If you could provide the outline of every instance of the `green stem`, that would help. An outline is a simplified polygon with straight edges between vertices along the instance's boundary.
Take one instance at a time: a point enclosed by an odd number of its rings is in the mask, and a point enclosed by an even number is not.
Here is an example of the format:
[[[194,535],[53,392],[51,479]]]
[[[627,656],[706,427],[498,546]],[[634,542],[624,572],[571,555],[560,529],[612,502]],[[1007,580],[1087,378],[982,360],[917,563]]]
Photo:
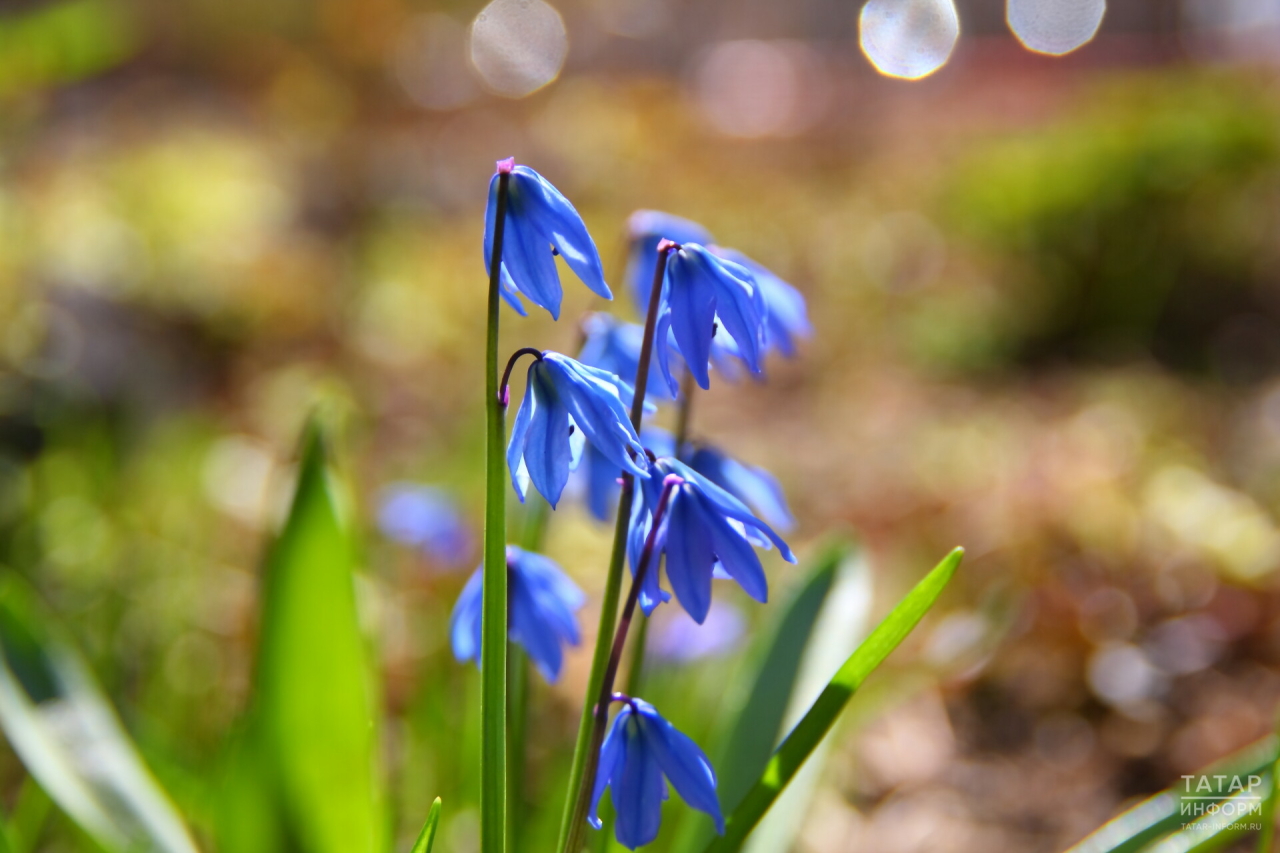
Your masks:
[[[594,652],[572,763],[558,846],[559,853],[579,853],[583,846],[583,836],[598,759],[598,745],[603,736],[603,725],[595,712],[595,704],[606,675],[616,623],[626,551],[627,535],[634,495],[634,477],[629,474],[623,474],[612,550],[606,579]],[[642,418],[667,255],[673,245],[664,240],[657,248],[658,256],[646,318],[630,416],[632,427],[639,431]]]
[[[692,407],[692,401],[697,388],[691,371],[686,370],[682,382],[680,403],[677,415],[677,425],[674,443],[674,454],[678,460],[687,461],[688,455],[685,451],[688,441]]]
[[[507,850],[512,853],[521,847],[524,800],[524,780],[527,761],[526,749],[529,711],[530,674],[531,670],[527,655],[518,645],[510,644],[508,648],[509,677],[508,682],[508,759]],[[541,551],[550,516],[550,507],[539,495],[530,495],[520,537],[520,546],[527,551]]]
[[[482,665],[481,724],[482,736],[481,761],[481,853],[505,853],[505,837],[507,784],[506,752],[507,680],[507,578],[505,508],[506,479],[504,469],[505,409],[499,397],[498,356],[500,299],[499,283],[509,188],[509,173],[500,166],[493,245],[489,265],[490,276],[488,302],[486,365],[486,505],[485,510],[481,661]]]

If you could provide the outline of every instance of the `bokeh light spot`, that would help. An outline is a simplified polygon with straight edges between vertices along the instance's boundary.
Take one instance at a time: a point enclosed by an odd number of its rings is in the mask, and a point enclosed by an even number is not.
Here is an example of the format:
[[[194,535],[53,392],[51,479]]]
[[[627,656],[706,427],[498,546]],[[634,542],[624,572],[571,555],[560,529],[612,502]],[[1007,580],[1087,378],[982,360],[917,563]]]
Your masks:
[[[874,67],[887,76],[909,79],[919,79],[937,71],[949,60],[959,35],[959,19],[953,0],[869,0],[863,8],[859,20],[860,47]]]
[[[434,110],[451,110],[464,106],[475,98],[477,87],[467,69],[466,57],[467,35],[463,25],[447,15],[440,13],[429,13],[412,18],[402,32],[395,47],[392,62],[393,73],[411,99],[424,108]]]
[[[473,65],[488,88],[496,94],[515,98],[524,97],[553,82],[559,74],[568,51],[568,36],[563,20],[555,9],[541,0],[494,0],[477,15],[471,26],[470,39],[470,57]]]
[[[1007,0],[1007,21],[1010,28],[1023,45],[1033,51],[1054,55],[1066,54],[1091,41],[1097,32],[1106,11],[1106,0]]]

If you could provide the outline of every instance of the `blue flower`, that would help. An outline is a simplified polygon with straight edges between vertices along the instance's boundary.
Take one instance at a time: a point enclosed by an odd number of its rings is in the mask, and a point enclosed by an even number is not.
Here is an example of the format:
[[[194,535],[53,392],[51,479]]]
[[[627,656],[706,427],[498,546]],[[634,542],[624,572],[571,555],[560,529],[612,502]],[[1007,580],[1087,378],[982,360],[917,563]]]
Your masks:
[[[693,221],[659,211],[647,210],[637,210],[630,216],[628,223],[630,246],[626,275],[626,280],[640,315],[644,316],[647,312],[657,258],[657,247],[662,238],[677,243],[709,244],[714,240],[704,227]]]
[[[507,551],[509,610],[509,638],[523,647],[548,682],[555,682],[561,670],[564,644],[578,646],[580,639],[575,612],[585,604],[586,596],[556,563],[544,556],[509,545]],[[480,666],[483,572],[481,567],[471,576],[456,604],[451,619],[450,631],[453,650],[458,662],[473,660]]]
[[[709,388],[708,366],[712,355],[712,342],[720,324],[733,339],[743,361],[753,373],[760,373],[766,317],[766,310],[761,292],[750,270],[735,263],[718,257],[699,244],[687,243],[670,252],[667,263],[663,309],[659,318],[657,334],[659,340],[665,340],[667,328],[672,332],[679,351],[700,387]],[[670,369],[668,348],[658,348],[659,364],[673,391],[678,387]]]
[[[641,482],[630,523],[628,548],[633,575],[635,573],[665,478],[673,473],[685,481],[674,488],[656,540],[657,549],[643,578],[638,600],[646,615],[669,596],[660,586],[656,568],[659,554],[665,555],[666,576],[681,606],[700,625],[705,619],[711,603],[711,578],[725,576],[736,581],[749,596],[763,603],[768,597],[767,580],[753,546],[767,548],[771,543],[777,546],[784,559],[793,564],[796,560],[789,547],[768,524],[756,516],[743,502],[695,470],[673,458],[658,458],[651,466],[652,477]]]
[[[632,850],[650,843],[656,838],[661,822],[662,803],[667,797],[666,778],[688,805],[711,816],[720,835],[724,833],[724,822],[716,792],[716,775],[707,757],[692,739],[678,730],[645,701],[626,697],[614,697],[626,703],[618,712],[602,745],[588,821],[598,830],[602,824],[597,814],[600,799],[608,786],[616,814],[615,835],[619,843]]]
[[[472,549],[472,533],[449,496],[441,490],[434,487],[400,483],[387,487],[382,494],[378,514],[378,528],[390,539],[419,549],[430,558],[447,565],[455,565],[467,558]]]
[[[631,383],[637,375],[643,342],[644,329],[640,325],[619,320],[608,313],[600,312],[588,315],[581,324],[585,340],[577,358],[584,364],[613,373]],[[651,360],[645,398],[665,400],[673,399],[662,376],[656,360]]]
[[[523,502],[529,480],[554,508],[558,503],[571,469],[581,455],[583,438],[620,470],[643,478],[649,475],[635,460],[645,461],[643,448],[631,424],[624,401],[633,396],[631,386],[612,373],[585,365],[564,355],[547,351],[529,367],[526,392],[512,429],[507,455],[513,485]]]
[[[764,520],[774,527],[785,531],[794,527],[795,523],[787,504],[785,496],[778,481],[765,469],[744,464],[727,456],[717,449],[706,445],[700,445],[695,449],[688,462],[690,467],[749,506]]]
[[[484,238],[484,260],[487,271],[492,255],[500,174],[509,173],[508,207],[505,219],[500,282],[502,296],[522,317],[527,313],[519,297],[520,292],[559,319],[562,289],[553,255],[559,254],[588,288],[606,299],[613,297],[605,281],[599,253],[576,209],[556,188],[535,171],[509,159],[500,162],[490,184]]]
[[[775,349],[788,358],[796,353],[796,339],[810,337],[812,333],[804,297],[797,289],[766,268],[736,250],[719,247],[711,247],[714,253],[749,270],[761,292],[766,308],[765,344],[771,349]]]

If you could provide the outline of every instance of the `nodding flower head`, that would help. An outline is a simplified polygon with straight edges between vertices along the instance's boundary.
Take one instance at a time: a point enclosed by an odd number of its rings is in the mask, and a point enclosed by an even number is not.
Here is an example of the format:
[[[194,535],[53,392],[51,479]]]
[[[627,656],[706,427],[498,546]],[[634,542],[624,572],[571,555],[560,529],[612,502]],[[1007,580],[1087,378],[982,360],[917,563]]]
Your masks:
[[[638,210],[633,213],[628,221],[630,246],[626,274],[626,282],[638,310],[642,316],[646,313],[650,296],[657,259],[657,248],[661,240],[665,239],[678,244],[685,243],[710,244],[713,240],[711,234],[700,224],[684,218],[654,210]]]
[[[659,554],[665,555],[666,576],[681,606],[700,625],[705,619],[711,603],[711,578],[725,576],[736,581],[749,596],[763,603],[768,597],[767,579],[754,548],[776,545],[784,559],[793,564],[796,560],[789,547],[768,524],[756,516],[742,501],[684,463],[669,457],[658,458],[651,466],[652,476],[640,484],[630,523],[628,547],[633,574],[638,570],[644,543],[661,496],[661,483],[671,473],[685,481],[674,487],[655,542],[657,547],[640,583],[639,602],[646,615],[669,596],[660,586],[657,569]]]
[[[699,244],[687,243],[670,252],[667,262],[664,296],[656,333],[658,340],[667,340],[667,329],[671,331],[680,354],[700,387],[709,388],[708,368],[712,355],[712,341],[720,325],[731,336],[743,361],[753,373],[760,373],[766,316],[766,310],[761,292],[748,268],[716,256]],[[660,366],[673,392],[677,384],[670,368],[668,348],[660,346],[658,353]]]
[[[602,522],[612,523],[617,506],[620,489],[618,466],[598,451],[588,441],[576,473],[586,506],[593,517]],[[655,451],[658,456],[671,455],[674,446],[671,434],[657,427],[645,426],[641,431],[640,438],[646,450]]]
[[[716,246],[711,248],[712,252],[749,270],[761,293],[766,310],[766,317],[764,341],[767,349],[776,350],[784,356],[791,357],[796,354],[796,341],[812,336],[812,327],[808,317],[806,301],[797,289],[739,251]]]
[[[582,322],[584,342],[578,358],[583,364],[602,369],[615,374],[630,382],[636,377],[643,345],[644,328],[640,325],[622,321],[607,313],[599,312],[588,315]],[[651,360],[645,397],[650,400],[669,401],[673,398],[655,360]]]
[[[484,260],[487,270],[492,256],[500,179],[503,174],[508,174],[508,205],[505,217],[499,292],[522,317],[527,313],[518,295],[524,295],[559,319],[562,289],[554,258],[558,253],[588,288],[606,299],[613,297],[605,281],[599,253],[581,217],[571,203],[548,181],[532,169],[508,160],[499,162],[497,171],[490,182],[484,240]]]
[[[563,665],[563,645],[577,646],[581,640],[575,614],[585,603],[587,597],[556,563],[544,556],[509,545],[506,550],[509,591],[509,638],[525,649],[548,683],[556,681]],[[479,567],[470,578],[456,604],[451,619],[450,631],[454,656],[461,662],[473,660],[480,666],[483,567]]]
[[[691,738],[679,731],[644,700],[617,695],[614,700],[623,702],[602,744],[588,821],[595,829],[602,827],[597,808],[605,789],[609,787],[616,816],[615,837],[626,848],[633,850],[654,841],[661,825],[663,801],[667,799],[666,778],[688,805],[709,815],[714,821],[718,833],[724,834],[724,821],[716,792],[717,778],[708,758]]]
[[[580,458],[584,439],[618,468],[641,478],[647,477],[644,450],[632,425],[624,401],[631,399],[632,387],[614,374],[585,365],[572,358],[548,351],[530,365],[525,395],[516,417],[507,451],[507,459],[514,487],[523,502],[530,481],[554,508],[558,503],[571,470]]]

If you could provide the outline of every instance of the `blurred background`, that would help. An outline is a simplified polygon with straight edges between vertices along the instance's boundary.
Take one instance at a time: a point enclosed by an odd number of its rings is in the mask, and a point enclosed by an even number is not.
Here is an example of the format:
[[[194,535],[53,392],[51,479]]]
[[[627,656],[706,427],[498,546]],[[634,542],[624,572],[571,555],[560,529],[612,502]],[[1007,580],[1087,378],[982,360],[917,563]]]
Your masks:
[[[232,851],[217,830],[220,767],[250,699],[262,555],[288,504],[302,423],[317,404],[342,424],[337,457],[361,534],[359,600],[380,670],[385,770],[397,849],[406,849],[435,794],[444,796],[443,851],[477,850],[478,679],[448,651],[448,613],[478,555],[483,456],[484,202],[494,160],[512,155],[549,177],[584,213],[619,294],[629,212],[650,207],[696,219],[806,294],[816,332],[795,359],[770,361],[766,382],[719,382],[696,402],[693,432],[778,475],[800,523],[790,540],[804,556],[833,528],[857,535],[862,569],[850,607],[877,617],[954,544],[968,548],[965,566],[940,607],[854,703],[783,849],[809,852],[1061,850],[1138,798],[1270,732],[1280,691],[1280,10],[1277,0],[1117,0],[1056,19],[1035,0],[901,0],[908,22],[877,17],[893,0],[871,0],[867,11],[836,1],[584,0],[461,2],[418,0],[8,0],[0,5],[0,566],[30,582],[62,619],[143,755],[206,849]],[[652,699],[677,726],[710,740],[726,681],[771,613],[726,589],[715,635],[681,640],[679,618],[655,626]],[[526,850],[545,849],[554,833],[590,653],[577,649],[556,686],[534,679]],[[610,533],[569,500],[552,519],[546,550],[592,594],[599,593]],[[68,820],[39,802],[15,753],[0,749],[0,801],[25,815],[32,850],[87,849]],[[604,305],[572,281],[561,322],[503,312],[504,352],[524,345],[573,350],[580,315]],[[401,530],[379,514],[410,483],[459,514],[446,541]],[[770,562],[775,601],[784,601],[804,572]],[[686,808],[673,800],[665,809],[672,836]],[[589,645],[595,604],[582,613]]]

